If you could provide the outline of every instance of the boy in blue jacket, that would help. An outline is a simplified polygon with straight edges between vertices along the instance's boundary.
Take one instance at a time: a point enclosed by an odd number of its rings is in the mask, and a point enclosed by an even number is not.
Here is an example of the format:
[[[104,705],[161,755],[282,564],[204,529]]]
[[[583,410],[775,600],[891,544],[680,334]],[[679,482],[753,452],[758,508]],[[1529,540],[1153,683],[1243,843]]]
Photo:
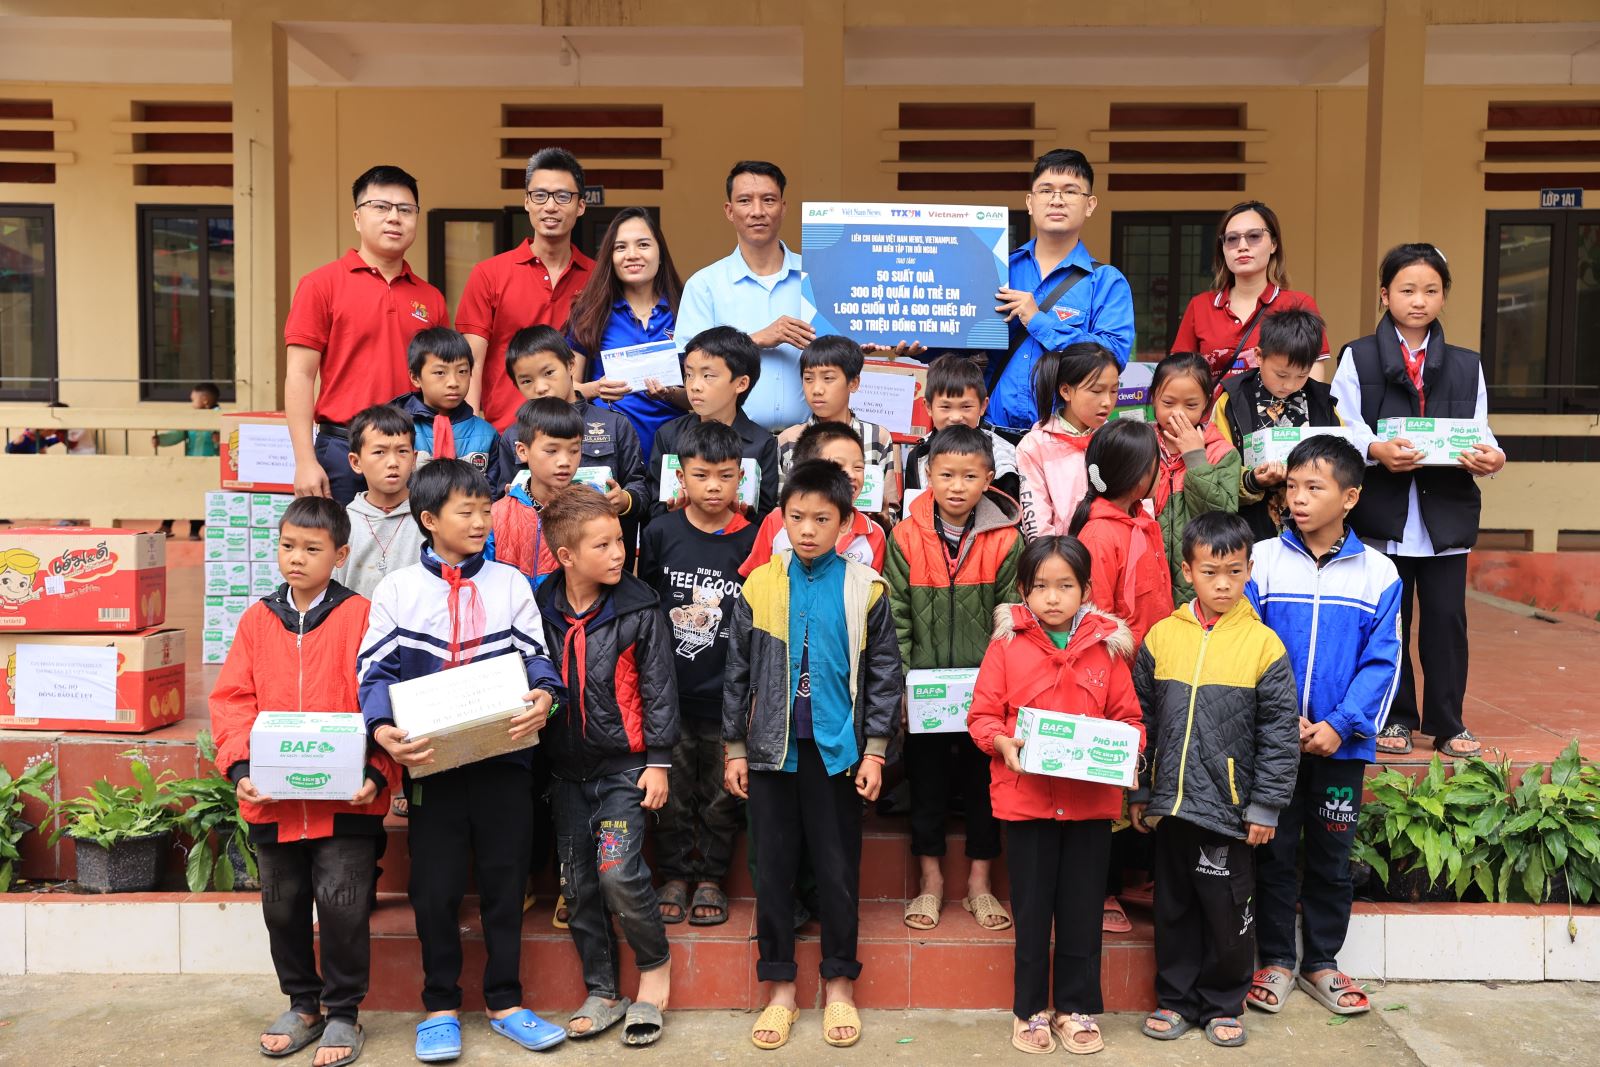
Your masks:
[[[1246,591],[1261,618],[1285,644],[1299,689],[1301,763],[1293,800],[1280,814],[1276,837],[1259,851],[1257,885],[1257,938],[1261,968],[1253,978],[1247,1004],[1263,1011],[1278,1013],[1295,984],[1339,1016],[1369,1011],[1368,997],[1336,966],[1350,918],[1352,891],[1349,856],[1355,837],[1365,763],[1376,758],[1376,740],[1396,694],[1399,676],[1401,583],[1394,564],[1380,552],[1366,546],[1348,529],[1347,518],[1360,496],[1364,467],[1360,453],[1345,440],[1327,435],[1308,438],[1294,448],[1287,460],[1286,499],[1290,519],[1279,538],[1258,543],[1253,577]],[[1304,953],[1296,974],[1295,916],[1297,902],[1302,913]],[[1297,889],[1296,859],[1303,833],[1306,853],[1303,884]]]
[[[475,358],[464,336],[449,327],[436,327],[417,332],[408,348],[409,373],[414,391],[398,398],[393,403],[412,418],[415,428],[415,447],[418,469],[432,459],[457,458],[470,462],[487,481],[493,498],[498,498],[513,474],[515,459],[490,422],[477,415],[465,398]]]

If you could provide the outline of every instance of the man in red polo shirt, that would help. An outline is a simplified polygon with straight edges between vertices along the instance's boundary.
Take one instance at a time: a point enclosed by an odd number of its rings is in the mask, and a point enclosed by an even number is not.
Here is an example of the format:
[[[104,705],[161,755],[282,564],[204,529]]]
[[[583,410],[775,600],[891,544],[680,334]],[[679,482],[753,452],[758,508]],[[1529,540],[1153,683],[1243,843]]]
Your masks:
[[[426,328],[450,325],[443,293],[414,274],[403,256],[415,241],[419,216],[417,181],[400,167],[381,165],[367,170],[353,183],[354,221],[360,247],[306,275],[299,283],[286,322],[287,368],[284,389],[286,414],[296,463],[295,490],[296,496],[329,496],[346,506],[364,485],[350,467],[346,425],[356,413],[374,404],[385,403],[411,390],[406,352],[413,335]]]
[[[467,400],[499,430],[509,426],[524,399],[505,371],[504,356],[511,337],[523,327],[542,324],[565,330],[571,304],[590,278],[594,261],[572,246],[571,233],[585,206],[582,195],[585,173],[576,158],[564,149],[549,146],[532,155],[525,168],[525,205],[535,235],[514,249],[478,263],[469,276],[457,309],[457,328],[465,335],[474,354],[473,377]]]

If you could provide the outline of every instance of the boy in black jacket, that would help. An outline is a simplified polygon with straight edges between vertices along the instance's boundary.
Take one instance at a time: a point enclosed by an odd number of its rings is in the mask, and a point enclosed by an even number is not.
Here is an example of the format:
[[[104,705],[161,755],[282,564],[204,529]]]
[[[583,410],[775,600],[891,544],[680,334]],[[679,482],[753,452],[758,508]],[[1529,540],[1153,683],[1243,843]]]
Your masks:
[[[669,800],[662,811],[656,839],[656,859],[664,884],[660,895],[663,922],[717,925],[727,921],[729,904],[721,883],[727,874],[739,821],[739,804],[723,787],[722,703],[724,670],[730,626],[743,581],[738,569],[754,545],[757,529],[735,510],[743,441],[731,427],[712,421],[689,427],[678,441],[679,477],[687,504],[648,525],[641,540],[639,577],[660,595],[671,631],[683,723],[682,738],[673,752]]]
[[[658,1040],[669,993],[669,949],[651,873],[644,858],[645,812],[659,810],[666,801],[672,749],[679,737],[676,689],[667,630],[655,592],[623,569],[623,534],[611,505],[587,487],[571,486],[558,492],[543,510],[544,530],[562,567],[536,593],[550,648],[560,650],[558,661],[569,697],[546,731],[553,774],[552,795],[563,890],[570,909],[570,930],[581,959],[588,996],[569,1022],[568,1036],[586,1039],[625,1019],[624,1043],[645,1046]],[[636,1004],[622,997],[613,916],[618,920],[642,975]]]

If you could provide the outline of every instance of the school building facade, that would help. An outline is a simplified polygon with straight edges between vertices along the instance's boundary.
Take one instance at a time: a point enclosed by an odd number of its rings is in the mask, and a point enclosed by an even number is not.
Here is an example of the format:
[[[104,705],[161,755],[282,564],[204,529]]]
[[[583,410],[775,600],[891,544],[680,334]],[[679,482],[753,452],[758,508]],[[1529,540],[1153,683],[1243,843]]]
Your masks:
[[[522,161],[545,143],[572,148],[597,188],[576,240],[588,252],[612,211],[631,204],[655,208],[683,275],[727,253],[734,238],[722,215],[722,180],[734,159],[770,158],[789,173],[787,241],[799,246],[799,205],[807,199],[1000,204],[1015,210],[1017,242],[1028,237],[1021,204],[1032,159],[1051,146],[1080,147],[1096,165],[1099,206],[1083,234],[1092,253],[1128,273],[1135,295],[1140,359],[1164,355],[1189,295],[1208,287],[1216,217],[1237,200],[1262,199],[1278,212],[1292,285],[1316,296],[1335,346],[1368,331],[1378,316],[1376,263],[1391,244],[1429,239],[1447,254],[1456,282],[1442,320],[1450,340],[1483,350],[1494,424],[1513,461],[1485,490],[1484,528],[1509,531],[1504,544],[1535,549],[1583,548],[1600,525],[1600,495],[1571,492],[1600,468],[1600,315],[1600,21],[1592,0],[1376,0],[1075,5],[1025,0],[994,8],[959,0],[483,0],[448,11],[416,0],[145,0],[134,9],[100,0],[13,0],[0,20],[0,427],[80,426],[98,431],[100,456],[0,456],[9,489],[0,514],[128,519],[195,515],[216,462],[151,454],[149,430],[215,425],[186,406],[191,383],[218,380],[228,409],[271,410],[282,406],[283,320],[296,279],[353,245],[348,183],[372,163],[397,163],[419,177],[424,218],[409,261],[454,302],[472,264],[523,239]]]

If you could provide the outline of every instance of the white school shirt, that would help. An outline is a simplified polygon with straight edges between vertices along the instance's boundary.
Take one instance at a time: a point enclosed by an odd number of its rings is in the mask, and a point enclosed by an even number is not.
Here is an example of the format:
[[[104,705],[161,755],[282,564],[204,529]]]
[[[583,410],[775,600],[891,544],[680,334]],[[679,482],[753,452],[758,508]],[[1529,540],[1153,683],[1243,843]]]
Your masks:
[[[1365,424],[1362,415],[1360,382],[1352,357],[1352,350],[1348,345],[1343,351],[1330,389],[1349,430],[1353,442],[1370,466],[1375,462],[1367,455],[1369,446],[1377,440],[1374,431]],[[1464,547],[1435,551],[1422,516],[1418,491],[1414,478],[1409,491],[1406,523],[1401,541],[1388,541],[1384,550],[1386,554],[1410,557],[1427,557],[1466,554],[1471,550]],[[1474,418],[1485,425],[1486,442],[1497,449],[1501,448],[1487,424],[1487,397],[1486,384],[1480,360]],[[1395,329],[1401,345],[1407,347],[1405,340]]]

